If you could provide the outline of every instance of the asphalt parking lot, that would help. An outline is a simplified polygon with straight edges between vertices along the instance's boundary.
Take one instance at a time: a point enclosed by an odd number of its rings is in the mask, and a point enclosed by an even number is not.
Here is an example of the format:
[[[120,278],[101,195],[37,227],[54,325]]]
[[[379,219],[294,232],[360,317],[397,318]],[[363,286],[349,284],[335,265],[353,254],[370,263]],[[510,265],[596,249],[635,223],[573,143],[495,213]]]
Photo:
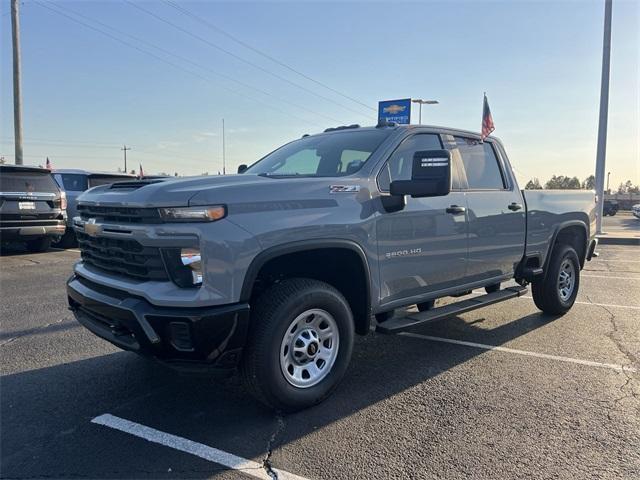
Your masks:
[[[269,411],[249,397],[235,379],[218,385],[200,377],[185,377],[109,345],[80,327],[67,310],[64,284],[79,253],[73,250],[33,254],[11,251],[0,258],[1,303],[0,360],[1,445],[0,474],[4,478],[270,478],[264,462],[281,478],[449,478],[640,478],[640,246],[600,246],[601,256],[584,269],[578,302],[566,316],[556,319],[541,314],[528,296],[418,328],[413,335],[383,336],[374,333],[357,341],[348,375],[333,396],[316,408],[286,416]]]

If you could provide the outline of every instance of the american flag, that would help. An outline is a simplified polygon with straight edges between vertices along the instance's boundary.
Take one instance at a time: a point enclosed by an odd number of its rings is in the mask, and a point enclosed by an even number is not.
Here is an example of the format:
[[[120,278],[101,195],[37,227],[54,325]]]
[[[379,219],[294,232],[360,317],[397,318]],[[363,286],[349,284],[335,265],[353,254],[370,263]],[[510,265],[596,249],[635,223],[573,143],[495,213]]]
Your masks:
[[[52,164],[49,158],[47,156],[46,161],[46,169],[51,170],[52,170]]]
[[[495,129],[493,120],[489,106],[487,97],[485,92],[484,96],[483,109],[482,121],[481,138],[483,140],[491,134]]]

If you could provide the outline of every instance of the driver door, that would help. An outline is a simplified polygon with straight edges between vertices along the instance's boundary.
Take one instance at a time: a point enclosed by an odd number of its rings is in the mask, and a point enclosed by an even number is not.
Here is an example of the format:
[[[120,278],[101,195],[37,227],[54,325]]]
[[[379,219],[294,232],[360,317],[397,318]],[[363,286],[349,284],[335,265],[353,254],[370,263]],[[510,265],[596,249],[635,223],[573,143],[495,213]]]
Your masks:
[[[406,197],[406,207],[400,211],[380,214],[376,224],[381,292],[381,304],[406,304],[408,299],[416,298],[461,284],[466,276],[468,256],[468,220],[466,210],[466,197],[459,184],[457,163],[452,163],[452,190],[447,196],[422,198]],[[407,180],[411,178],[411,166],[414,153],[418,151],[443,149],[440,137],[436,134],[415,134],[405,139],[391,156],[381,171],[377,182],[382,193],[389,191],[390,182],[394,180]]]

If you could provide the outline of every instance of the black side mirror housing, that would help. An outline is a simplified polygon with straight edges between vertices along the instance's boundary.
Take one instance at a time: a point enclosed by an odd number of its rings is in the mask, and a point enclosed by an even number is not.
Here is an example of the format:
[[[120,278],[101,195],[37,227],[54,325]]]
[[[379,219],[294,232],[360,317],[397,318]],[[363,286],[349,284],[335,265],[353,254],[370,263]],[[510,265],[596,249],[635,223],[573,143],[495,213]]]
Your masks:
[[[390,187],[390,194],[393,196],[400,196],[409,195],[415,198],[442,196],[449,194],[451,190],[451,153],[446,150],[431,150],[427,151],[418,151],[414,153],[413,159],[411,180],[396,180],[391,182]]]
[[[248,168],[249,167],[245,164],[242,164],[238,166],[237,173],[240,174],[244,173]]]

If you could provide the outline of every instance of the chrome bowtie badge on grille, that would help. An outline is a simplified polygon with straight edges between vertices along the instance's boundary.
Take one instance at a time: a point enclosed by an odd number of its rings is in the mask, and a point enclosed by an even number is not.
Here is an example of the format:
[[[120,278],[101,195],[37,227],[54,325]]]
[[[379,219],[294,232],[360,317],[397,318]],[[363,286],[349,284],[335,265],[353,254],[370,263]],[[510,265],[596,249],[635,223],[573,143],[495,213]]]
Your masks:
[[[97,219],[93,218],[90,218],[92,219],[87,220],[84,225],[84,230],[87,235],[94,237],[98,235],[102,232],[102,226],[98,224],[95,223]]]

